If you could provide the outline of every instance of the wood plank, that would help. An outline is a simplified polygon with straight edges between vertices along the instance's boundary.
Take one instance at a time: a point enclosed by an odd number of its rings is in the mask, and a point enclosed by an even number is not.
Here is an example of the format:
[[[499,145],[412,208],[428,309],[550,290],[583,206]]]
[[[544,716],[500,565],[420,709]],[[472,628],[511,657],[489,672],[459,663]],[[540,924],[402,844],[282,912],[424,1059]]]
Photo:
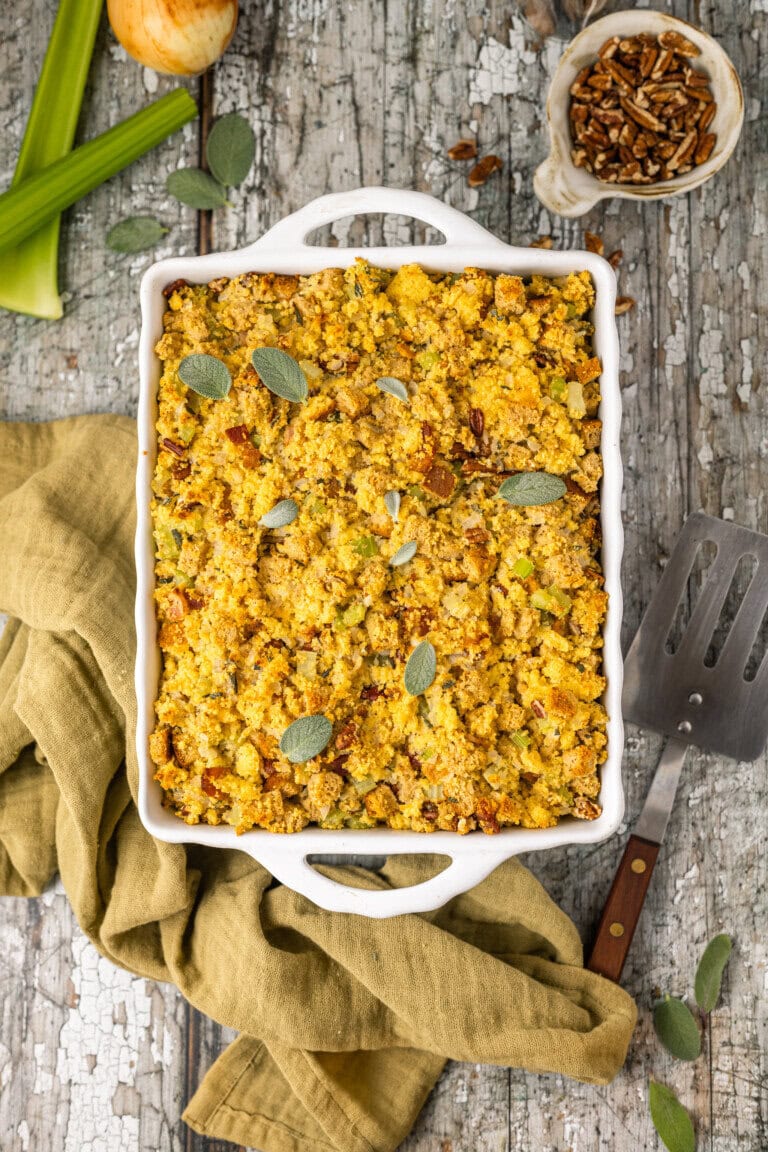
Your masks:
[[[685,513],[699,507],[765,530],[765,385],[768,161],[761,111],[768,94],[760,66],[768,48],[764,4],[695,5],[673,0],[669,10],[702,21],[738,60],[748,94],[748,118],[738,156],[717,179],[689,198],[642,206],[611,202],[575,222],[549,217],[531,194],[531,173],[543,154],[542,111],[547,79],[561,46],[554,38],[536,53],[514,7],[499,0],[391,0],[384,6],[329,0],[293,0],[243,12],[234,44],[215,74],[216,109],[249,111],[258,133],[257,163],[230,210],[213,214],[214,246],[239,247],[315,195],[371,182],[424,189],[467,211],[506,240],[524,243],[544,231],[560,246],[579,246],[584,226],[625,251],[620,290],[637,298],[637,308],[621,320],[626,484],[625,638],[631,636],[659,578]],[[613,1086],[598,1088],[493,1068],[451,1065],[403,1147],[406,1152],[522,1152],[535,1148],[591,1152],[598,1146],[620,1152],[658,1146],[644,1103],[649,1074],[673,1086],[696,1116],[700,1148],[713,1152],[758,1152],[768,1144],[764,1006],[766,869],[756,814],[766,811],[766,760],[734,767],[701,753],[691,758],[625,974],[625,984],[638,999],[641,1020],[626,1067]],[[0,945],[4,997],[0,1055],[0,1130],[10,1151],[80,1148],[108,1134],[110,1151],[221,1152],[229,1145],[196,1137],[178,1122],[181,1106],[229,1037],[220,1027],[187,1009],[176,993],[111,970],[79,935],[62,894],[56,890],[39,903],[5,902]],[[177,139],[153,154],[71,212],[62,255],[72,299],[63,322],[50,324],[0,314],[0,380],[7,381],[0,403],[5,418],[43,418],[89,410],[133,411],[136,395],[136,278],[152,258],[109,256],[100,241],[109,224],[123,215],[150,210],[175,227],[158,254],[195,251],[198,220],[163,195],[163,178],[180,153]],[[722,999],[707,1031],[705,1056],[692,1068],[670,1060],[653,1037],[650,1013],[655,988],[689,995],[698,952],[716,931],[731,931],[737,940]],[[623,837],[608,844],[531,856],[526,861],[587,936],[593,930],[623,843]],[[52,0],[35,0],[27,9],[2,16],[8,65],[0,79],[0,120],[18,140],[53,13]],[[157,80],[123,59],[102,28],[84,133],[89,136],[147,100]],[[625,766],[628,823],[636,816],[660,745],[657,738],[630,729]],[[506,167],[477,192],[466,185],[466,166],[448,162],[445,151],[458,137],[477,133],[482,152],[497,151]],[[425,233],[401,219],[336,224],[329,233],[335,243],[405,242]],[[197,133],[187,128],[181,153],[186,163],[197,163]]]

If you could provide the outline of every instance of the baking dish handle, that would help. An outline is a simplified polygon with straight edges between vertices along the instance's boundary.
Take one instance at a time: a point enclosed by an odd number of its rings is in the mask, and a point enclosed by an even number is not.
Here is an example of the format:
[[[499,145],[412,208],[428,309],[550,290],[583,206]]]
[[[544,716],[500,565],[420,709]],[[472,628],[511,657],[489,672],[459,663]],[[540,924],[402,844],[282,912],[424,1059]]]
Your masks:
[[[443,906],[448,900],[470,889],[488,876],[494,869],[511,855],[508,849],[503,852],[483,852],[472,858],[451,859],[451,864],[437,875],[419,884],[400,889],[372,890],[353,887],[338,883],[317,871],[304,856],[279,852],[271,853],[261,861],[274,877],[293,890],[327,911],[359,914],[370,918],[381,919],[406,914],[430,911]],[[438,854],[451,855],[441,846]]]
[[[386,187],[368,187],[319,197],[277,223],[246,250],[278,249],[317,248],[306,244],[306,237],[318,228],[343,218],[374,213],[389,213],[416,219],[433,226],[445,236],[447,244],[453,246],[490,245],[503,248],[507,247],[492,234],[458,210],[429,195],[413,191]]]

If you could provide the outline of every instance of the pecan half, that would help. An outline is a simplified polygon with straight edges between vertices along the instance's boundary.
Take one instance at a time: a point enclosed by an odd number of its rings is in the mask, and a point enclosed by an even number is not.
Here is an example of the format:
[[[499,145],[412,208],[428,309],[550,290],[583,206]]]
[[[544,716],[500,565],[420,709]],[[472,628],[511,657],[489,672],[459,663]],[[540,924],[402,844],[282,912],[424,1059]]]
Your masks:
[[[456,161],[473,160],[477,155],[477,146],[475,141],[471,139],[461,139],[454,145],[448,149],[447,155],[450,160]]]
[[[468,183],[470,187],[477,187],[483,185],[486,181],[494,172],[502,169],[503,165],[502,159],[493,153],[482,158],[473,167],[468,176]]]

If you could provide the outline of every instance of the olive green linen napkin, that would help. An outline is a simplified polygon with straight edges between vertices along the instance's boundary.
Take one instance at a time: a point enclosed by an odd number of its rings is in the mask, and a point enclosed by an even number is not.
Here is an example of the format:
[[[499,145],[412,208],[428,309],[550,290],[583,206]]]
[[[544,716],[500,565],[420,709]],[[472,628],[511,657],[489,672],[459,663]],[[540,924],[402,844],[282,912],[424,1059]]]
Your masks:
[[[16,896],[37,896],[58,870],[82,929],[112,962],[152,979],[173,981],[193,1005],[242,1034],[211,1068],[184,1115],[195,1130],[273,1152],[389,1152],[405,1137],[447,1057],[554,1072],[597,1084],[611,1080],[623,1063],[635,1020],[635,1005],[622,989],[584,969],[577,930],[524,867],[511,860],[476,888],[435,913],[380,921],[324,912],[283,886],[245,854],[154,842],[138,819],[133,668],[134,424],[124,417],[91,416],[42,425],[0,424],[0,608],[10,619],[0,643],[0,893]],[[379,875],[341,867],[328,873],[373,888],[418,882],[435,868],[429,858],[395,859]]]

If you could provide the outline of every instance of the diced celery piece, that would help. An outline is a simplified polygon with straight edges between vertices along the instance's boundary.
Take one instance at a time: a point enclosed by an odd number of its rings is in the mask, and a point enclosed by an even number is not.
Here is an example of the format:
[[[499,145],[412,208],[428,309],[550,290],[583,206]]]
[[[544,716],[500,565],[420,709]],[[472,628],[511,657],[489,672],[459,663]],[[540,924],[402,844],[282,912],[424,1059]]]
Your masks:
[[[581,383],[577,381],[570,381],[567,387],[567,406],[570,417],[582,419],[586,414],[586,406]]]
[[[511,572],[517,577],[521,579],[525,579],[530,576],[534,569],[533,563],[527,557],[520,557],[512,567]]]
[[[359,555],[365,558],[371,558],[378,554],[378,546],[373,536],[368,535],[361,537],[354,541],[352,546],[354,551]]]
[[[439,354],[436,350],[428,349],[417,354],[415,358],[417,362],[423,371],[427,371],[439,361]]]
[[[332,808],[320,822],[320,826],[324,828],[337,829],[344,827],[345,821],[344,813],[338,808]]]
[[[530,600],[531,606],[542,611],[551,612],[556,605],[556,603],[547,591],[540,589],[536,589],[531,593]]]
[[[527,749],[531,742],[531,736],[526,730],[519,730],[512,733],[510,738],[517,747],[521,749]]]
[[[568,611],[572,607],[572,602],[570,597],[560,589],[555,586],[550,586],[547,590],[547,592],[557,603],[563,610]]]
[[[162,525],[156,528],[154,533],[158,554],[161,559],[169,560],[178,558],[180,551],[180,546],[175,537],[172,530],[168,526]]]
[[[560,400],[566,395],[567,385],[565,378],[561,376],[557,376],[552,379],[550,387],[550,392],[553,399]]]
[[[343,616],[345,626],[350,627],[360,624],[365,618],[367,608],[362,604],[355,604],[346,609]]]
[[[365,778],[357,780],[353,778],[352,782],[353,786],[359,794],[364,795],[373,790],[376,786],[376,781],[370,778]]]

